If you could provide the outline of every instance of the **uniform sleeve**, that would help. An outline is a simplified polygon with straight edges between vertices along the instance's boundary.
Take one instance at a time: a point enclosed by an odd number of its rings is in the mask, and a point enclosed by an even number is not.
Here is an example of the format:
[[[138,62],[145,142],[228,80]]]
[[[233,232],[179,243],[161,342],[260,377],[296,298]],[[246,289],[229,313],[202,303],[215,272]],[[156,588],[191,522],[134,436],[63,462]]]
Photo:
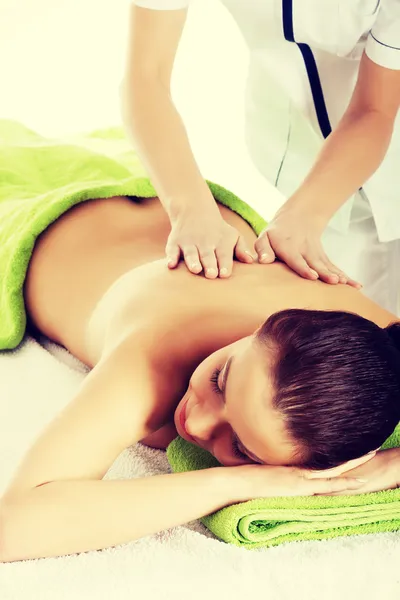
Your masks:
[[[381,0],[378,15],[374,25],[369,34],[366,45],[366,53],[370,59],[381,66],[391,69],[400,69],[400,0]]]
[[[187,8],[192,0],[132,0],[134,4],[140,7],[145,8],[157,10],[177,10]]]

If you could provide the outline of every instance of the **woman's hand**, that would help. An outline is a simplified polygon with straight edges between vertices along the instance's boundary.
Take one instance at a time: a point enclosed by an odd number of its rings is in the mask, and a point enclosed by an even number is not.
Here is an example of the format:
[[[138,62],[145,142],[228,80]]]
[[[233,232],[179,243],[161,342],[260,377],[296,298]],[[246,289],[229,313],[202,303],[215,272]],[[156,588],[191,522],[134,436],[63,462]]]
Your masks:
[[[309,496],[314,495],[360,493],[366,482],[355,477],[338,476],[324,479],[320,471],[318,478],[313,471],[295,467],[273,466],[252,464],[228,467],[230,471],[235,471],[236,489],[240,496],[235,502],[250,500],[261,497],[292,496]]]
[[[247,247],[244,239],[235,228],[228,224],[221,216],[217,209],[207,210],[203,208],[202,211],[193,211],[182,213],[171,221],[171,229],[166,248],[166,254],[169,268],[173,269],[178,265],[181,254],[189,271],[195,274],[199,274],[204,270],[205,278],[214,279],[218,277],[225,278],[231,276],[233,265],[233,258],[245,263],[253,263],[252,254]]]
[[[364,479],[366,482],[356,489],[345,491],[338,490],[334,492],[334,495],[366,493],[373,492],[400,487],[400,448],[394,448],[392,449],[384,450],[377,452],[373,458],[364,464],[347,472],[348,476],[353,478]]]
[[[267,227],[259,236],[255,244],[256,252],[261,263],[272,263],[277,257],[284,262],[294,271],[304,278],[316,280],[318,277],[325,282],[332,284],[342,283],[358,288],[363,286],[350,278],[331,262],[325,253],[321,241],[321,236],[326,224],[323,220],[298,208],[287,208],[283,207],[277,213]]]

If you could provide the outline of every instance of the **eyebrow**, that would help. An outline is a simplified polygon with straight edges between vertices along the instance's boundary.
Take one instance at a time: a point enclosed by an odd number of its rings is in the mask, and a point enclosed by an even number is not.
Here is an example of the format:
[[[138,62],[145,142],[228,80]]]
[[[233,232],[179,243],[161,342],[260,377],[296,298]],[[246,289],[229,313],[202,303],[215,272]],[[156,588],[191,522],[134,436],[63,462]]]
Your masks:
[[[221,390],[225,404],[226,402],[226,389],[228,377],[233,360],[233,354],[227,361],[224,368],[222,380],[221,385]],[[241,446],[242,448],[249,457],[250,458],[262,464],[265,462],[263,461],[253,453],[249,451],[240,439],[236,432],[232,427],[232,431],[234,436]]]

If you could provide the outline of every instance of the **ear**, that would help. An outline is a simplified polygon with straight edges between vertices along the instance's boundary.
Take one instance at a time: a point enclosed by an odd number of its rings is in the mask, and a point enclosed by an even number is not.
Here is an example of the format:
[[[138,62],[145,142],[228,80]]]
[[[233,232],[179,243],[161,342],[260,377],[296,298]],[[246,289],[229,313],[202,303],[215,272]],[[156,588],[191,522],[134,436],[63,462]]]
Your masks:
[[[309,470],[306,477],[312,479],[317,478],[333,478],[341,475],[367,462],[373,458],[376,454],[377,450],[375,450],[359,458],[350,460],[336,467],[329,469],[315,471]]]

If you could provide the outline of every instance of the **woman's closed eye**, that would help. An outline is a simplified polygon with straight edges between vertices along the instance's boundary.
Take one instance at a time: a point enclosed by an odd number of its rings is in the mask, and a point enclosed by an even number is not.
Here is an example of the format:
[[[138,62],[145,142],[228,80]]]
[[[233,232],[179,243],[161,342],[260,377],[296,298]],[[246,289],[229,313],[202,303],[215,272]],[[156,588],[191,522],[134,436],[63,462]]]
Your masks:
[[[248,462],[252,462],[250,458],[240,450],[239,443],[236,437],[234,435],[232,442],[232,447],[231,447],[233,455],[237,458],[241,460],[244,460]]]
[[[222,390],[220,388],[218,384],[219,377],[222,369],[216,368],[213,372],[210,377],[210,381],[213,391],[217,394],[222,394]]]
[[[249,462],[253,462],[251,458],[246,454],[240,450],[239,441],[236,435],[234,433],[232,440],[231,451],[234,456],[239,459],[243,461]],[[219,395],[224,395],[219,385],[219,379],[222,369],[216,368],[212,373],[210,377],[210,381],[212,388],[215,393]]]

